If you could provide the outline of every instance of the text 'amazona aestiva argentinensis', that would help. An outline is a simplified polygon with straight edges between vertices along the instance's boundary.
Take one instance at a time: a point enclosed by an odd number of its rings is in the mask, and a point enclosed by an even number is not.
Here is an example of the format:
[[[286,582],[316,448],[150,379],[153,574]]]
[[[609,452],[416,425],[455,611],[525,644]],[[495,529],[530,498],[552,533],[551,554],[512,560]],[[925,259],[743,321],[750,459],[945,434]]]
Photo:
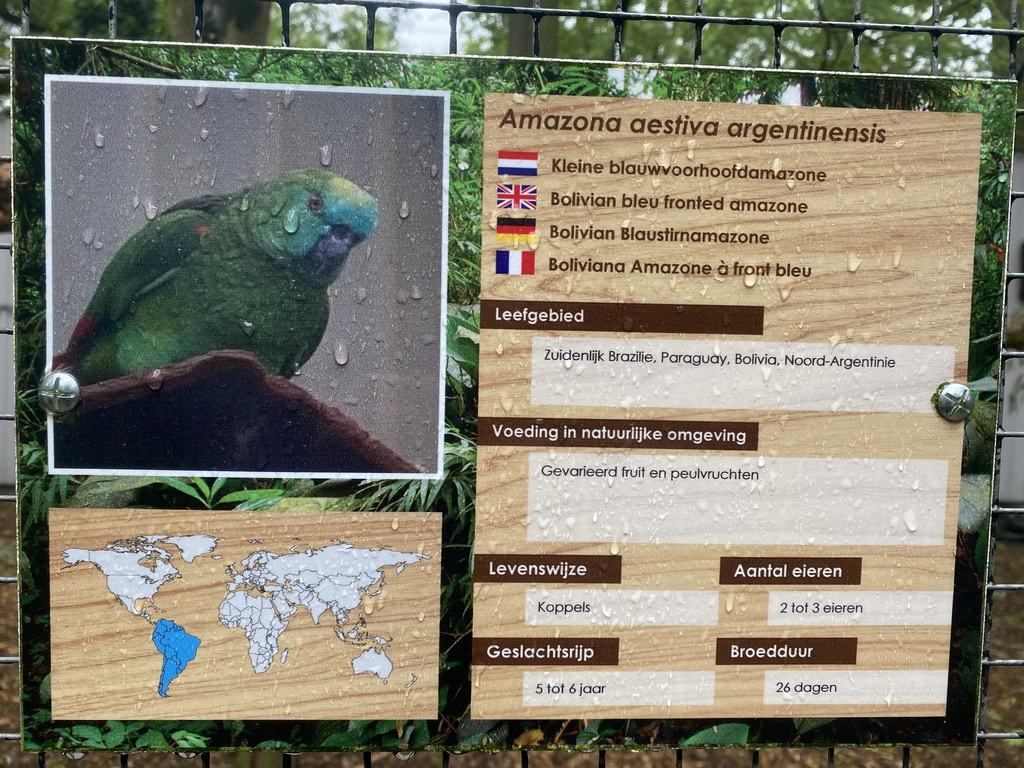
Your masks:
[[[273,373],[288,377],[309,359],[323,337],[329,314],[327,288],[338,276],[352,247],[368,237],[378,225],[378,204],[374,197],[347,179],[322,169],[294,170],[235,193],[196,197],[171,206],[128,240],[104,271],[98,286],[70,340],[66,351],[54,359],[53,369],[69,371],[82,385],[165,366],[211,351],[231,349],[250,351]]]

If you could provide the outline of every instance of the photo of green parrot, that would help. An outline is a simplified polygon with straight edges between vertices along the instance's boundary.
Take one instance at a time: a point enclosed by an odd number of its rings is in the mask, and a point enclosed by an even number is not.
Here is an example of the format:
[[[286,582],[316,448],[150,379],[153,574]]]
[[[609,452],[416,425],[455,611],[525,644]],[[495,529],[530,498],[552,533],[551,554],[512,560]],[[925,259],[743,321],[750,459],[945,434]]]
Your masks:
[[[55,356],[51,369],[70,372],[83,385],[157,369],[217,350],[240,350],[252,353],[271,374],[292,377],[320,345],[329,319],[328,287],[339,277],[352,248],[372,235],[378,225],[378,202],[372,195],[344,177],[322,169],[292,170],[232,193],[199,196],[171,205],[128,239],[103,272],[96,289],[62,354]]]
[[[156,81],[150,78],[61,76],[46,77],[46,357],[50,370],[66,372],[82,386],[74,407],[48,423],[53,473],[255,477],[290,475],[328,479],[436,475],[443,463],[448,216],[448,96],[445,92],[209,80]]]

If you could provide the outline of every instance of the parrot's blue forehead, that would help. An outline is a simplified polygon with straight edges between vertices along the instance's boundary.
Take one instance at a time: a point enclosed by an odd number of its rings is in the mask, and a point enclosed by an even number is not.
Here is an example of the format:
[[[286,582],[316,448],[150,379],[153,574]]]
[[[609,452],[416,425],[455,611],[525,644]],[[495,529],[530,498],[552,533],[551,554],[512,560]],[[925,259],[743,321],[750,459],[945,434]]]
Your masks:
[[[346,179],[332,175],[324,192],[324,220],[332,225],[344,224],[361,239],[368,237],[378,226],[378,204],[376,199],[364,190]]]

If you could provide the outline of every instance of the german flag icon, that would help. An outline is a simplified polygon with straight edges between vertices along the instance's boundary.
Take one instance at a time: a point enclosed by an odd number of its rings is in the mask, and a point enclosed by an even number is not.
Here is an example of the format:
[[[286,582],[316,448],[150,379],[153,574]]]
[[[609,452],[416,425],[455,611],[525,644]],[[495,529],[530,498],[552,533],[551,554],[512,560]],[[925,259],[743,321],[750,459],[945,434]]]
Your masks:
[[[511,243],[535,245],[537,241],[536,226],[536,218],[497,217],[497,241],[504,243]]]

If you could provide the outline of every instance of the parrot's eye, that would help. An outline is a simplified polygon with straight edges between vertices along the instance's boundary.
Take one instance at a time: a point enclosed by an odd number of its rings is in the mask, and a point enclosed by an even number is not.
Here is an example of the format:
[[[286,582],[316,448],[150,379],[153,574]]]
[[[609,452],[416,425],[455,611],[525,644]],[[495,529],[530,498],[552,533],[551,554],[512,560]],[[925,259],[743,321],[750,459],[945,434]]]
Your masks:
[[[324,206],[324,199],[320,194],[314,193],[308,197],[308,209],[314,212],[318,212],[322,210]]]

